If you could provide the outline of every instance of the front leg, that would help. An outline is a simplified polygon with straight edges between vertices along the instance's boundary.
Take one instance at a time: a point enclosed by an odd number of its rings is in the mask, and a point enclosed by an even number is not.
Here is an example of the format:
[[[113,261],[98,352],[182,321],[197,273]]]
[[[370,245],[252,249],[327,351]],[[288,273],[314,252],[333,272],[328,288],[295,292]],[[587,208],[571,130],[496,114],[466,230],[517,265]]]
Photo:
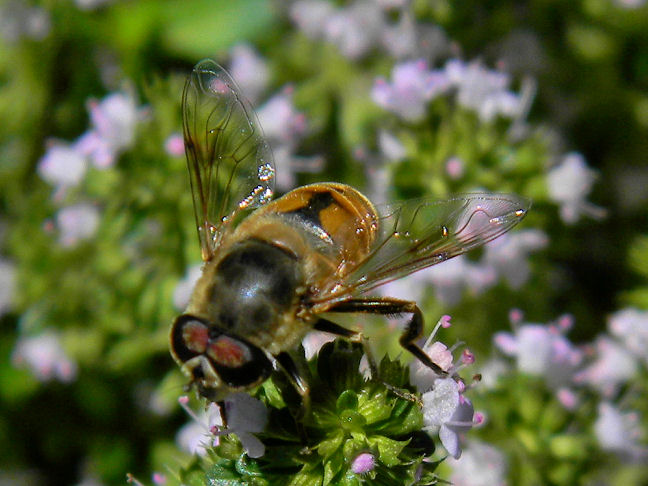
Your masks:
[[[329,309],[329,312],[333,312],[370,313],[391,316],[397,316],[403,314],[411,314],[411,317],[399,339],[400,344],[424,364],[441,376],[446,376],[449,374],[435,363],[429,357],[415,342],[421,337],[424,327],[423,317],[421,311],[415,302],[407,301],[391,298],[378,298],[374,299],[354,299],[342,302]]]

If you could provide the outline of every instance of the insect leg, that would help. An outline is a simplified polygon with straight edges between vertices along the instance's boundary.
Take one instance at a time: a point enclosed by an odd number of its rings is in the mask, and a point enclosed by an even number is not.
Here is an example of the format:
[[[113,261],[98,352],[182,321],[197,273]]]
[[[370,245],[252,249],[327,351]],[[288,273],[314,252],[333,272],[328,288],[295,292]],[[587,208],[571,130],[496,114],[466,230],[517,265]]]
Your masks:
[[[319,318],[317,322],[314,325],[314,329],[320,331],[336,335],[349,339],[350,341],[362,344],[364,353],[366,355],[372,377],[378,377],[378,368],[368,342],[361,332],[348,329],[324,318]],[[331,311],[335,312],[338,310],[333,310]]]
[[[440,368],[440,366],[433,362],[427,354],[414,342],[421,337],[424,325],[422,313],[415,302],[407,301],[391,298],[376,299],[354,299],[342,302],[329,309],[329,312],[333,312],[370,313],[391,316],[397,316],[403,314],[411,314],[411,317],[399,339],[400,344],[424,364],[438,374],[442,376],[447,376],[447,372]]]
[[[302,418],[307,415],[310,410],[310,388],[306,381],[303,378],[297,366],[288,352],[280,352],[275,358],[287,377],[292,386],[301,398],[301,408],[297,418]]]

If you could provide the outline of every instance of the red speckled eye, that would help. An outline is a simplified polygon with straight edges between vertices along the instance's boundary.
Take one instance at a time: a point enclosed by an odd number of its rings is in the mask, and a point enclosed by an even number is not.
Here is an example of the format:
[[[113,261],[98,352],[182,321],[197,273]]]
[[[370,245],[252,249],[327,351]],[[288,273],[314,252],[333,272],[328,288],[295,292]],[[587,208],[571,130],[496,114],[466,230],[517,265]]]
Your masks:
[[[249,347],[245,344],[239,341],[224,335],[222,335],[210,342],[207,351],[207,355],[219,364],[231,368],[239,367],[250,361],[252,357]]]

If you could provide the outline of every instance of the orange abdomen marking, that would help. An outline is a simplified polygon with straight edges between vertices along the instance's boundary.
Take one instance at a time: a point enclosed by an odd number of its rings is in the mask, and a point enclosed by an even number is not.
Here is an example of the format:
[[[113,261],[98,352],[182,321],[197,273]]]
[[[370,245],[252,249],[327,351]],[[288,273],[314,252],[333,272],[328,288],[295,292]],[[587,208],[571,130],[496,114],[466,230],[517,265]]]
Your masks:
[[[378,217],[375,209],[369,200],[358,191],[347,185],[336,183],[323,183],[300,187],[290,192],[275,202],[272,210],[289,218],[295,218],[312,233],[319,231],[321,239],[328,239],[328,243],[337,251],[340,257],[349,262],[359,261],[368,253],[371,246],[376,237],[378,229]]]

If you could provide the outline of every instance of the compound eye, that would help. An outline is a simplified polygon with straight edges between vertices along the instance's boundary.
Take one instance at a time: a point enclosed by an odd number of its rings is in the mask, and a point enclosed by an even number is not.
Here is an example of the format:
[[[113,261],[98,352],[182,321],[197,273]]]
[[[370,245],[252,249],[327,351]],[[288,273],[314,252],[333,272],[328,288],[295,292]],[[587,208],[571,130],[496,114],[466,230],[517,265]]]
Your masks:
[[[268,377],[272,371],[272,363],[263,351],[255,345],[236,337],[223,333],[218,335],[212,335],[207,348],[206,354],[219,377],[230,387],[240,389],[249,388],[260,383]]]
[[[207,350],[207,355],[218,364],[230,368],[238,368],[249,362],[252,358],[252,353],[249,346],[240,341],[225,335],[221,335],[210,341]]]
[[[209,328],[205,322],[191,315],[182,315],[177,318],[172,327],[171,334],[171,347],[173,352],[180,361],[185,362],[198,355],[205,353],[209,344]]]

